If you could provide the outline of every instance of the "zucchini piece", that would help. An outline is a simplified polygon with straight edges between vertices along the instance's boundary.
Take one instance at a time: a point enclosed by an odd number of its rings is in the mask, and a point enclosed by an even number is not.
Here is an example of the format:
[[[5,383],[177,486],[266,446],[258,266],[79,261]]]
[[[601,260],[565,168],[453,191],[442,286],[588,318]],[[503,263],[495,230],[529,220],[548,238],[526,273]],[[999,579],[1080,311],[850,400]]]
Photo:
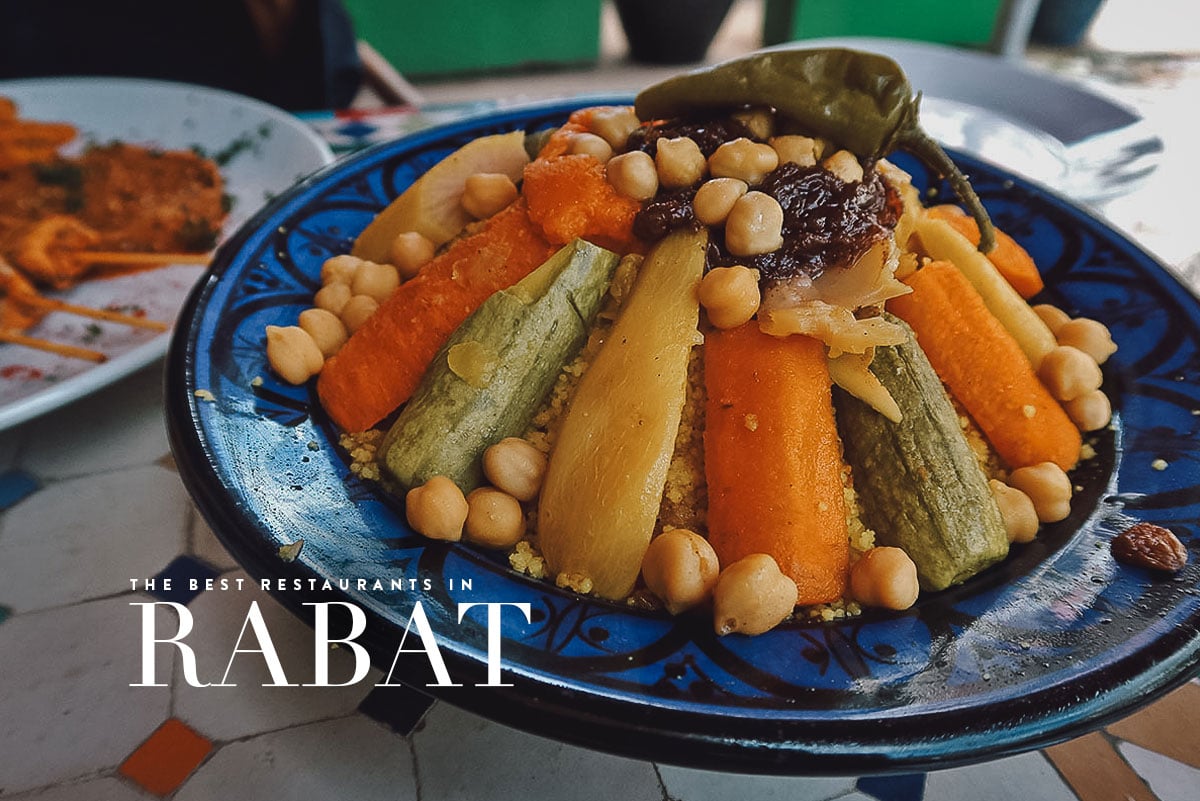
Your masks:
[[[657,243],[646,257],[626,302],[605,342],[580,381],[558,433],[539,500],[538,534],[541,551],[552,571],[580,589],[588,579],[595,594],[610,599],[625,598],[633,588],[658,515],[688,386],[688,363],[691,350],[700,341],[698,289],[705,262],[707,231],[679,230]]]
[[[592,322],[601,305],[619,258],[618,254],[576,239],[515,285],[492,295],[453,333],[431,363],[414,394],[391,427],[381,448],[387,473],[405,490],[438,475],[447,476],[466,492],[483,483],[481,461],[483,450],[501,438],[523,434],[562,368],[584,346]]]
[[[877,348],[870,368],[896,402],[902,415],[900,422],[892,422],[860,400],[839,389],[834,390],[837,420],[847,462],[851,465],[865,523],[876,531],[878,543],[903,548],[917,565],[919,581],[923,590],[937,591],[965,580],[1008,555],[1008,541],[1005,527],[981,466],[966,440],[952,403],[906,323],[887,315],[906,332],[907,341],[899,345]]]

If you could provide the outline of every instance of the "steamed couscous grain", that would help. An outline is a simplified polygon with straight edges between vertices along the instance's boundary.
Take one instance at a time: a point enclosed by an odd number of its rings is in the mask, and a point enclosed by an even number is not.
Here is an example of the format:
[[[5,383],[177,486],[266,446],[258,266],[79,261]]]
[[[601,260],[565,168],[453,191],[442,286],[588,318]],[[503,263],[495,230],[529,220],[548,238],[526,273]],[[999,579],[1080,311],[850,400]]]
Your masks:
[[[339,439],[339,444],[348,453],[350,460],[350,472],[359,478],[371,481],[380,481],[382,477],[380,466],[377,459],[378,449],[384,437],[384,432],[377,429],[370,429],[365,431],[351,434],[343,433]]]

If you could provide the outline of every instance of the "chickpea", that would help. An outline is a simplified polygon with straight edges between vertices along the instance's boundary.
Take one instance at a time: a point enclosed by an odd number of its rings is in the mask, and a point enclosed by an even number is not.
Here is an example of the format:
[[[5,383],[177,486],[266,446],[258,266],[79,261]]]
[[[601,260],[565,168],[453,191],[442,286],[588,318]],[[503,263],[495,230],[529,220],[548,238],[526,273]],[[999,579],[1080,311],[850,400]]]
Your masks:
[[[768,107],[754,107],[733,112],[732,117],[743,125],[749,134],[756,139],[763,140],[769,139],[773,135],[775,119],[772,110]]]
[[[426,537],[437,540],[458,541],[462,538],[463,530],[468,514],[468,503],[462,492],[452,480],[444,476],[434,476],[423,484],[410,490],[406,495],[406,517],[409,524],[414,530]]]
[[[724,224],[735,202],[749,191],[749,187],[744,181],[734,178],[711,178],[699,187],[693,200],[693,207],[696,217],[702,224],[711,226]]]
[[[300,326],[266,326],[266,353],[269,364],[278,375],[290,384],[297,385],[303,384],[310,378],[320,372],[324,363],[324,357],[313,338]]]
[[[386,300],[399,285],[400,277],[397,268],[391,265],[365,261],[356,273],[351,286],[352,295],[368,295],[381,303]]]
[[[1062,324],[1055,332],[1058,344],[1076,348],[1090,356],[1098,364],[1102,364],[1117,350],[1117,346],[1113,341],[1109,329],[1103,324],[1095,320],[1081,317],[1070,320]]]
[[[762,553],[749,555],[722,570],[714,590],[714,627],[718,636],[738,632],[751,635],[764,633],[782,622],[793,610],[798,600],[798,592],[795,582],[781,572],[774,558]]]
[[[466,212],[477,219],[487,219],[517,200],[518,192],[512,179],[501,173],[477,173],[467,177],[460,203]]]
[[[990,479],[989,487],[999,509],[1010,542],[1027,543],[1033,541],[1036,537],[1040,524],[1036,510],[1030,497],[1023,492],[997,479]]]
[[[715,177],[730,177],[740,179],[751,185],[761,182],[766,175],[778,166],[779,156],[769,144],[757,143],[745,138],[737,138],[719,146],[708,160],[709,171]]]
[[[404,280],[414,277],[423,265],[434,257],[436,250],[435,244],[421,233],[413,231],[399,233],[391,245],[389,254],[392,262]]]
[[[341,319],[348,331],[352,334],[364,325],[379,307],[378,301],[368,295],[354,295],[345,304],[340,315]]]
[[[1097,389],[1062,404],[1068,415],[1081,431],[1088,432],[1099,430],[1108,425],[1111,420],[1112,412],[1111,403],[1107,395],[1101,390]]]
[[[340,283],[349,285],[363,260],[358,257],[347,254],[342,254],[330,258],[323,263],[321,271],[321,283],[326,286],[332,283]]]
[[[1034,311],[1038,316],[1056,336],[1061,326],[1071,320],[1070,316],[1063,310],[1051,304],[1037,304],[1032,307]]]
[[[751,191],[741,197],[736,201],[727,218],[725,231],[726,245],[730,253],[736,256],[757,255],[774,251],[782,245],[783,209],[773,197],[761,192]]]
[[[823,161],[824,168],[833,173],[846,183],[853,183],[862,182],[864,175],[864,171],[857,157],[849,151],[844,149],[836,152]]]
[[[348,283],[334,282],[327,285],[318,290],[314,297],[314,305],[319,308],[325,309],[336,315],[340,315],[353,294]]]
[[[547,466],[547,457],[530,443],[518,437],[507,437],[487,448],[483,456],[483,473],[493,485],[521,501],[529,501],[536,497],[540,490]]]
[[[1100,368],[1093,358],[1076,348],[1069,346],[1058,346],[1045,355],[1038,369],[1038,375],[1053,397],[1060,401],[1070,401],[1099,388],[1104,381]]]
[[[675,615],[704,602],[711,596],[720,572],[717,555],[707,540],[694,532],[684,529],[673,529],[662,533],[652,540],[643,558],[641,569],[647,588],[661,600],[671,614]]]
[[[864,605],[895,610],[906,610],[914,604],[919,594],[917,569],[913,561],[904,550],[894,547],[881,546],[872,548],[864,553],[852,566],[849,577],[851,595]]]
[[[1072,490],[1070,479],[1060,467],[1051,462],[1044,462],[1035,465],[1023,467],[1013,471],[1009,476],[1008,485],[1026,494],[1032,502],[1039,520],[1044,523],[1056,522],[1064,519],[1069,515]]]
[[[593,112],[589,120],[589,126],[592,132],[603,138],[612,148],[617,149],[623,147],[630,136],[641,124],[633,108],[628,106],[603,107]]]
[[[312,308],[299,313],[299,326],[309,334],[325,358],[329,357],[335,354],[345,342],[348,337],[348,333],[344,325],[337,315],[325,309],[317,308]]]
[[[520,541],[526,531],[526,521],[519,501],[511,495],[492,487],[479,487],[466,496],[468,511],[465,524],[465,538],[472,543],[490,548],[510,548]]]
[[[780,164],[791,162],[803,167],[816,165],[817,156],[815,140],[809,137],[797,135],[785,135],[771,138],[768,142],[776,152]]]
[[[660,185],[672,188],[688,187],[700,181],[704,176],[707,165],[706,160],[696,142],[688,137],[658,139],[655,160]]]
[[[606,176],[608,181],[619,194],[628,198],[641,201],[654,197],[659,187],[659,178],[654,159],[643,151],[633,151],[612,157],[606,164]]]
[[[757,312],[761,299],[758,281],[759,271],[739,265],[729,267],[719,267],[709,270],[701,281],[699,289],[699,299],[706,311],[709,321],[716,327],[722,329],[735,328],[749,321]]]
[[[603,137],[590,133],[577,133],[571,139],[568,148],[568,153],[576,155],[590,155],[602,163],[607,162],[613,155],[613,148]]]

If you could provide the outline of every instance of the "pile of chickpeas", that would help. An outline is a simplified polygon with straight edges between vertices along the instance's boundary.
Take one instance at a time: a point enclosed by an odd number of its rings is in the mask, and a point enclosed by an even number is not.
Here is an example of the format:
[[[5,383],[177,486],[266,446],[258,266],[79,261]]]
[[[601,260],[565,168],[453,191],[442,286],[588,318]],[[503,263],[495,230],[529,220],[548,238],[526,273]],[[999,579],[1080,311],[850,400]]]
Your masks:
[[[467,541],[486,548],[504,549],[514,547],[525,535],[526,521],[522,503],[532,501],[540,491],[547,464],[546,455],[522,438],[508,437],[486,448],[483,457],[483,472],[490,485],[477,488],[466,494],[448,477],[436,476],[407,492],[406,499],[406,515],[409,525],[417,532],[432,539],[447,541]]]

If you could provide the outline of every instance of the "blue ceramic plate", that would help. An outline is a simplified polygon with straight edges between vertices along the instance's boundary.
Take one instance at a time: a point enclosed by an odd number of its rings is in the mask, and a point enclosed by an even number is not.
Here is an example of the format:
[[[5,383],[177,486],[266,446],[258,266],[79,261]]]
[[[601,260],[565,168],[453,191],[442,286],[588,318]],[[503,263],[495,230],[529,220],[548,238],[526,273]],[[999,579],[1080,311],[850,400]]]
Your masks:
[[[992,570],[951,591],[925,596],[907,613],[872,613],[833,624],[790,624],[758,637],[715,637],[706,618],[672,619],[570,594],[511,572],[502,558],[461,545],[432,544],[409,531],[398,504],[350,474],[336,434],[308,387],[291,387],[274,378],[264,359],[264,325],[293,323],[318,286],[319,267],[326,258],[344,252],[377,212],[427,167],[475,136],[519,128],[533,131],[564,120],[570,105],[509,111],[440,128],[371,149],[319,172],[267,207],[226,245],[190,301],[171,349],[168,372],[170,430],[182,475],[214,530],[253,576],[293,579],[429,580],[429,590],[280,591],[277,598],[303,617],[306,600],[348,599],[368,612],[368,629],[360,640],[387,671],[418,598],[430,619],[456,686],[429,692],[520,728],[599,749],[672,763],[755,773],[853,773],[943,767],[1043,746],[1101,725],[1183,683],[1200,665],[1200,609],[1197,520],[1200,510],[1200,305],[1158,263],[1121,235],[1063,200],[979,161],[957,156],[1000,226],[1027,247],[1046,273],[1045,299],[1108,324],[1121,349],[1106,367],[1106,388],[1116,408],[1115,425],[1096,440],[1097,456],[1078,471],[1074,513]],[[1193,559],[1180,575],[1165,578],[1114,562],[1108,545],[1112,536],[1140,519],[1167,526],[1190,548]],[[531,623],[512,610],[502,617],[503,680],[512,686],[480,688],[488,645],[482,607],[458,621],[458,603],[521,602],[531,605]],[[404,655],[395,675],[418,688],[433,680],[425,657]],[[919,185],[947,192],[913,160],[899,157]],[[285,562],[278,549],[303,540],[298,558]]]

